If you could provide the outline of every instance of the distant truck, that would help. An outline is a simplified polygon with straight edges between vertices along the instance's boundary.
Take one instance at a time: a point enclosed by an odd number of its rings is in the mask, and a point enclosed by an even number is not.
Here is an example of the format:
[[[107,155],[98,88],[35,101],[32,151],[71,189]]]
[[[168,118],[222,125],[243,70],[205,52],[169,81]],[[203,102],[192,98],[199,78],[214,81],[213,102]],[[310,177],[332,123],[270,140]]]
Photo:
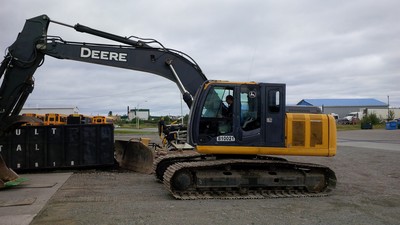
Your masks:
[[[344,117],[338,120],[338,123],[343,124],[351,124],[356,123],[360,120],[362,119],[363,115],[363,113],[361,112],[351,112],[349,113]]]
[[[366,115],[375,114],[381,121],[385,121],[394,119],[400,117],[400,108],[389,108],[389,112],[388,109],[370,109],[366,108],[358,112],[351,112],[347,114],[347,115],[337,121],[341,124],[347,124],[356,123],[360,120]]]

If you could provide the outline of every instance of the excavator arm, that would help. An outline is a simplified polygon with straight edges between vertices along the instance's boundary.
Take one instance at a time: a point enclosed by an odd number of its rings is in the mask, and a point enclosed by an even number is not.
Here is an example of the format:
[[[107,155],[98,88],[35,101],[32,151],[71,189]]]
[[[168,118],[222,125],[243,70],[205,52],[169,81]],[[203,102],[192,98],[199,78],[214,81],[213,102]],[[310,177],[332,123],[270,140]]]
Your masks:
[[[40,65],[44,57],[43,53],[37,50],[35,44],[43,37],[48,26],[49,20],[28,20],[25,25],[23,30],[18,36],[16,41],[9,47],[9,51],[2,62],[0,68],[0,78],[2,79],[2,83],[0,87],[0,136],[6,130],[14,125],[18,125],[18,115],[22,108],[27,98],[32,91],[34,82],[33,75],[36,70]]]
[[[131,38],[123,37],[94,29],[78,24],[73,26],[50,20],[49,16],[43,15],[27,20],[23,29],[13,44],[8,48],[8,52],[0,66],[0,75],[2,79],[0,90],[0,134],[7,130],[7,129],[24,121],[16,118],[34,87],[34,81],[33,76],[36,70],[42,63],[46,55],[61,59],[66,59],[140,71],[152,73],[166,78],[176,83],[182,94],[185,102],[190,109],[192,102],[192,98],[200,86],[207,79],[195,61],[187,55],[179,51],[166,48],[154,39],[142,39],[134,40]],[[122,43],[124,45],[115,45],[88,43],[73,42],[65,41],[60,37],[48,36],[47,32],[50,22],[69,27],[74,29],[79,32],[83,32]]]

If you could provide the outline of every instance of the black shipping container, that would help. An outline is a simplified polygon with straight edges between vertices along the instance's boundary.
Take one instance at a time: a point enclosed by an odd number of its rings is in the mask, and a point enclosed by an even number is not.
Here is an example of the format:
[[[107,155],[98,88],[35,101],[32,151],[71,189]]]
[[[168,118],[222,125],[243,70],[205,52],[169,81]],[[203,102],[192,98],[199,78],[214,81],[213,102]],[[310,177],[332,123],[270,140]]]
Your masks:
[[[81,125],[33,126],[24,126],[16,129],[7,136],[0,140],[0,152],[8,166],[14,170],[35,169],[52,169],[106,166],[114,164],[114,128],[112,124],[83,124]]]
[[[48,167],[53,167],[55,168],[62,167],[66,166],[65,161],[65,149],[64,140],[66,139],[64,136],[64,130],[65,125],[60,125],[62,126],[47,126],[45,131],[46,147],[46,165],[48,165]]]

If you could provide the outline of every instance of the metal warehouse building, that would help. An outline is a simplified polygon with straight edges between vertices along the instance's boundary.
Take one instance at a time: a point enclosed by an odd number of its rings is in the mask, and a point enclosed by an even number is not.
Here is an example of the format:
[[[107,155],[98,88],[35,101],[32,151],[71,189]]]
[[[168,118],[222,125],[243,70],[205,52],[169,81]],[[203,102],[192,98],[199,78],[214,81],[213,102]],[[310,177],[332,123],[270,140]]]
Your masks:
[[[366,109],[388,109],[388,104],[378,100],[371,98],[359,98],[357,99],[304,99],[300,101],[297,105],[304,106],[316,106],[321,108],[322,112],[327,114],[334,113],[338,114],[340,119],[345,116],[351,112],[358,112],[362,111]]]

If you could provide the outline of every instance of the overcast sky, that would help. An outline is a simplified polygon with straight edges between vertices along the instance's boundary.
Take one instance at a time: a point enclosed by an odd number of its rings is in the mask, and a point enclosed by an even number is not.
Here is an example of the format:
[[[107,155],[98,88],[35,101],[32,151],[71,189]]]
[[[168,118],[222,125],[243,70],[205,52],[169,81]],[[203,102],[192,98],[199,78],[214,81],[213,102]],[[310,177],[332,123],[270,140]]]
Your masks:
[[[200,1],[178,0],[160,1],[156,0],[114,1],[89,0],[71,1],[52,1],[48,0],[34,1],[13,0],[2,2],[0,10],[0,47],[4,56],[7,47],[12,44],[27,19],[46,13],[51,19],[73,25],[77,23],[122,36],[136,36],[156,39],[165,46],[185,52],[199,64],[208,79],[287,83],[287,103],[294,104],[305,98],[374,98],[386,103],[390,95],[390,106],[400,107],[400,0],[329,0],[325,1],[281,0],[245,0],[204,0]],[[182,104],[179,90],[175,83],[156,75],[134,71],[72,61],[54,59],[48,56],[35,74],[35,88],[25,105],[29,107],[64,107],[77,106],[83,114],[102,115],[111,112],[125,115],[127,107],[149,108],[152,115],[180,115],[182,107],[184,114],[188,112],[186,105]],[[111,43],[109,41],[54,24],[50,24],[48,35],[57,35],[68,41]]]

